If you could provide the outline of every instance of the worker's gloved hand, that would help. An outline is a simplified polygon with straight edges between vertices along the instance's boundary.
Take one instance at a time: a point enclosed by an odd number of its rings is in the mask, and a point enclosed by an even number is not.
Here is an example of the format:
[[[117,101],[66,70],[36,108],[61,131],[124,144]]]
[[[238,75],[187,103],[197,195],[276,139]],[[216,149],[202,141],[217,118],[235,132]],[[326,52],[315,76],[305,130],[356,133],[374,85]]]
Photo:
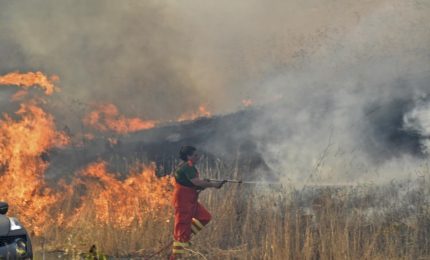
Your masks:
[[[199,191],[202,191],[206,189],[206,187],[199,187],[201,186],[197,187],[198,192]],[[206,178],[202,179],[207,182],[210,182],[210,180]]]
[[[216,188],[219,189],[228,181],[224,180],[223,181],[222,180]]]

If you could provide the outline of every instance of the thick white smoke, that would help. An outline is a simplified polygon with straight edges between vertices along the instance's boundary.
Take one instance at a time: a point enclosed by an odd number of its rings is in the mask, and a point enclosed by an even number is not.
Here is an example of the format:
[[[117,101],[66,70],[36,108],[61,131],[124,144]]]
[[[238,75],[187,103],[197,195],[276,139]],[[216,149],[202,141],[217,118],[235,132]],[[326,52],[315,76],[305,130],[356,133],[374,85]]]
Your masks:
[[[421,148],[426,154],[430,154],[430,105],[427,94],[417,97],[414,103],[414,108],[410,111],[404,115],[404,120],[405,130],[414,131],[422,137],[420,141]]]
[[[271,167],[282,173],[285,178],[297,181],[360,181],[369,182],[407,177],[424,163],[428,150],[422,148],[428,146],[427,133],[428,98],[417,103],[417,96],[427,96],[430,92],[430,82],[428,76],[430,69],[430,59],[428,47],[430,42],[429,9],[414,3],[399,1],[394,1],[379,6],[366,15],[360,18],[360,22],[343,35],[334,35],[328,38],[315,53],[306,57],[300,66],[281,71],[277,75],[268,78],[264,85],[266,95],[284,94],[274,109],[268,111],[265,118],[255,123],[254,132],[257,140],[265,140],[259,144]],[[260,139],[259,137],[269,134],[272,138]]]
[[[186,112],[197,109],[200,104],[206,104],[209,110],[215,114],[232,112],[241,107],[243,99],[251,99],[257,103],[269,101],[261,96],[266,92],[261,88],[265,78],[278,70],[284,70],[321,46],[328,36],[328,32],[341,33],[347,31],[356,23],[359,16],[364,15],[384,1],[369,3],[344,3],[340,1],[285,1],[279,0],[225,1],[196,0],[178,1],[74,1],[37,0],[29,2],[16,1],[3,2],[0,11],[0,58],[3,62],[0,66],[0,72],[41,70],[48,74],[58,74],[61,80],[62,96],[67,104],[58,103],[56,110],[61,111],[61,106],[76,106],[74,112],[82,110],[77,104],[84,103],[105,102],[114,103],[119,109],[130,116],[140,116],[147,119],[173,119]],[[76,115],[68,115],[71,120]],[[78,101],[70,104],[70,100]]]

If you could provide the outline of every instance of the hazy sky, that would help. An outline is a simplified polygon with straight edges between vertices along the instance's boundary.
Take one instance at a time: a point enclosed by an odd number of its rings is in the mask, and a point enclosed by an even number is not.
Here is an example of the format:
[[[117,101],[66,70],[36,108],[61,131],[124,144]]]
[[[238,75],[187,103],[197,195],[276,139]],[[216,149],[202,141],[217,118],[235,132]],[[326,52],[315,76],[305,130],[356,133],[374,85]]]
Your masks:
[[[243,98],[264,102],[273,98],[266,94],[264,83],[267,78],[290,71],[290,67],[300,65],[305,58],[328,45],[327,41],[341,40],[344,35],[357,27],[360,21],[382,6],[384,1],[283,1],[279,0],[261,1],[200,1],[194,0],[170,1],[69,1],[39,0],[35,1],[2,1],[0,11],[0,46],[1,74],[16,70],[25,71],[40,70],[48,74],[58,74],[61,79],[60,86],[64,97],[77,98],[82,102],[97,101],[114,103],[124,112],[153,119],[174,118],[185,112],[196,109],[203,102],[215,113],[231,112],[241,107]]]

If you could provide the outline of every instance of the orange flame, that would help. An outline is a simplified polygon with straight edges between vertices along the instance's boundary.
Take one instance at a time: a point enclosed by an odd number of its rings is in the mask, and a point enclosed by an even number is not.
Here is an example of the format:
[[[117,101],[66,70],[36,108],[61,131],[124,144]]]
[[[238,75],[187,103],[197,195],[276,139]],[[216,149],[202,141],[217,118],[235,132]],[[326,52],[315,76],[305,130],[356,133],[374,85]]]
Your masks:
[[[12,214],[18,216],[25,226],[37,236],[44,234],[54,227],[69,227],[74,224],[79,225],[80,221],[90,221],[94,224],[107,224],[120,228],[129,226],[133,223],[142,223],[146,214],[165,207],[170,204],[172,181],[170,177],[158,178],[155,174],[155,167],[138,166],[144,170],[131,172],[128,177],[123,180],[116,179],[115,175],[107,171],[105,162],[98,162],[91,164],[72,178],[71,183],[67,184],[61,179],[57,186],[62,189],[55,190],[48,185],[44,175],[48,165],[48,152],[54,147],[63,147],[70,144],[69,137],[64,133],[56,130],[54,118],[37,105],[33,100],[22,104],[14,117],[5,113],[0,119],[0,179],[3,189],[0,189],[0,200],[8,202],[11,206]],[[123,132],[138,130],[155,126],[155,122],[146,122],[136,118],[128,119],[118,115],[116,107],[112,105],[107,105],[104,112],[90,114],[87,119],[89,123],[107,129]],[[23,86],[27,88],[35,84],[44,89],[47,95],[51,94],[55,88],[44,75],[38,72],[21,75],[17,73],[11,73],[0,78],[0,84]],[[95,218],[84,218],[89,214],[95,214]],[[21,92],[14,97],[19,99],[25,92]]]
[[[55,191],[46,184],[44,178],[44,173],[48,166],[48,162],[44,158],[48,149],[54,147],[62,147],[68,144],[69,140],[63,133],[56,131],[52,116],[45,113],[42,109],[31,104],[23,104],[17,113],[21,119],[15,120],[5,114],[0,122],[0,181],[5,189],[0,189],[0,200],[8,201],[12,205],[13,213],[19,216],[20,220],[36,235],[41,235],[54,225],[60,226],[67,222],[66,228],[78,224],[83,220],[88,221],[85,217],[90,213],[96,214],[92,224],[102,225],[107,224],[117,228],[128,227],[134,223],[142,224],[146,214],[170,205],[172,181],[169,177],[159,178],[155,175],[155,167],[141,167],[143,170],[130,173],[126,179],[120,180],[106,170],[106,162],[93,163],[80,172],[73,179],[71,184],[59,183],[63,191]],[[57,212],[67,201],[71,205],[78,205],[75,210],[68,212]],[[53,213],[59,215],[57,219],[50,217]],[[84,195],[80,194],[84,187]]]
[[[20,105],[20,109],[16,113],[17,120],[5,113],[0,121],[0,181],[4,188],[0,190],[0,200],[8,201],[13,206],[12,211],[20,216],[21,220],[37,235],[41,233],[45,225],[49,223],[48,209],[58,200],[58,196],[46,185],[43,176],[48,164],[46,160],[46,152],[53,147],[61,147],[69,144],[69,138],[64,133],[56,131],[53,117],[38,107],[33,100]],[[55,88],[50,80],[40,72],[21,74],[17,72],[13,72],[0,77],[0,85],[13,85],[28,88],[33,85],[38,86],[44,90],[46,95],[52,94]],[[19,91],[12,98],[19,100],[25,95],[26,91]],[[58,78],[51,78],[51,80],[58,80]]]
[[[197,111],[193,112],[185,113],[180,116],[180,117],[176,120],[180,122],[185,121],[190,121],[194,120],[198,118],[205,117],[211,117],[211,112],[208,111],[205,105],[200,105]]]
[[[75,212],[68,224],[72,225],[78,222],[82,219],[82,215],[93,211],[98,224],[109,224],[114,227],[123,228],[129,227],[135,222],[141,224],[144,217],[147,213],[170,205],[171,193],[173,182],[169,177],[159,178],[155,175],[155,167],[144,167],[140,173],[132,173],[129,177],[122,181],[114,177],[114,174],[110,173],[106,170],[106,162],[97,162],[90,165],[79,173],[77,178],[73,180],[73,186],[84,186],[87,194],[80,198],[82,204]]]
[[[85,116],[83,120],[84,124],[92,127],[102,132],[113,131],[117,133],[123,134],[151,128],[155,127],[157,122],[152,120],[148,120],[146,121],[139,118],[127,118],[119,114],[118,110],[116,106],[112,104],[105,105],[100,105],[96,110],[91,112]]]
[[[54,147],[63,146],[68,143],[68,137],[62,133],[55,131],[53,118],[47,114],[40,108],[32,104],[23,104],[17,113],[22,118],[18,121],[14,120],[6,114],[4,114],[4,119],[0,121],[0,174],[0,182],[4,188],[0,190],[0,199],[7,201],[11,204],[24,223],[28,223],[29,227],[37,234],[40,234],[48,216],[47,208],[55,202],[58,198],[45,184],[43,177],[47,164],[42,156],[49,148]]]
[[[28,91],[26,90],[19,90],[21,91],[17,91],[11,98],[12,101],[16,101],[23,100],[23,96],[24,98],[28,93]]]
[[[38,86],[44,90],[46,95],[50,95],[54,92],[55,88],[53,81],[58,81],[58,76],[53,75],[50,79],[41,72],[30,72],[22,74],[18,72],[12,72],[0,77],[0,85],[13,85],[20,86],[24,88],[28,88],[32,86]]]

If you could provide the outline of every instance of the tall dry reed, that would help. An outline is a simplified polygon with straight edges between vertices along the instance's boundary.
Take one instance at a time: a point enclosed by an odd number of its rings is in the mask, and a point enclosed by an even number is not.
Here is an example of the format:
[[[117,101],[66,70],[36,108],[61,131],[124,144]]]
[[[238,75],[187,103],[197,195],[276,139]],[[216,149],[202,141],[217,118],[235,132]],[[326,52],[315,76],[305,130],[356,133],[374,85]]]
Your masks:
[[[265,185],[227,184],[220,190],[208,189],[201,193],[200,200],[214,216],[212,222],[192,240],[192,250],[203,255],[208,259],[408,259],[430,259],[430,209],[429,202],[430,188],[424,176],[410,182],[393,182],[383,185],[333,186],[307,186],[299,188],[293,186]],[[39,237],[34,239],[36,251],[40,251],[44,241],[44,251],[62,250],[70,256],[78,257],[81,252],[86,252],[92,244],[96,244],[101,251],[112,256],[132,257],[149,255],[161,248],[172,239],[173,220],[173,208],[166,208],[148,214],[140,224],[137,222],[127,229],[119,229],[109,225],[99,225],[95,219],[94,211],[84,212],[80,220],[72,227],[54,227],[44,234],[43,240]],[[206,169],[201,174],[210,177],[220,176],[220,169]],[[71,201],[58,210],[62,212],[69,212],[73,209]],[[169,249],[159,255],[154,259],[166,259]],[[190,252],[189,259],[204,259],[195,253]]]

